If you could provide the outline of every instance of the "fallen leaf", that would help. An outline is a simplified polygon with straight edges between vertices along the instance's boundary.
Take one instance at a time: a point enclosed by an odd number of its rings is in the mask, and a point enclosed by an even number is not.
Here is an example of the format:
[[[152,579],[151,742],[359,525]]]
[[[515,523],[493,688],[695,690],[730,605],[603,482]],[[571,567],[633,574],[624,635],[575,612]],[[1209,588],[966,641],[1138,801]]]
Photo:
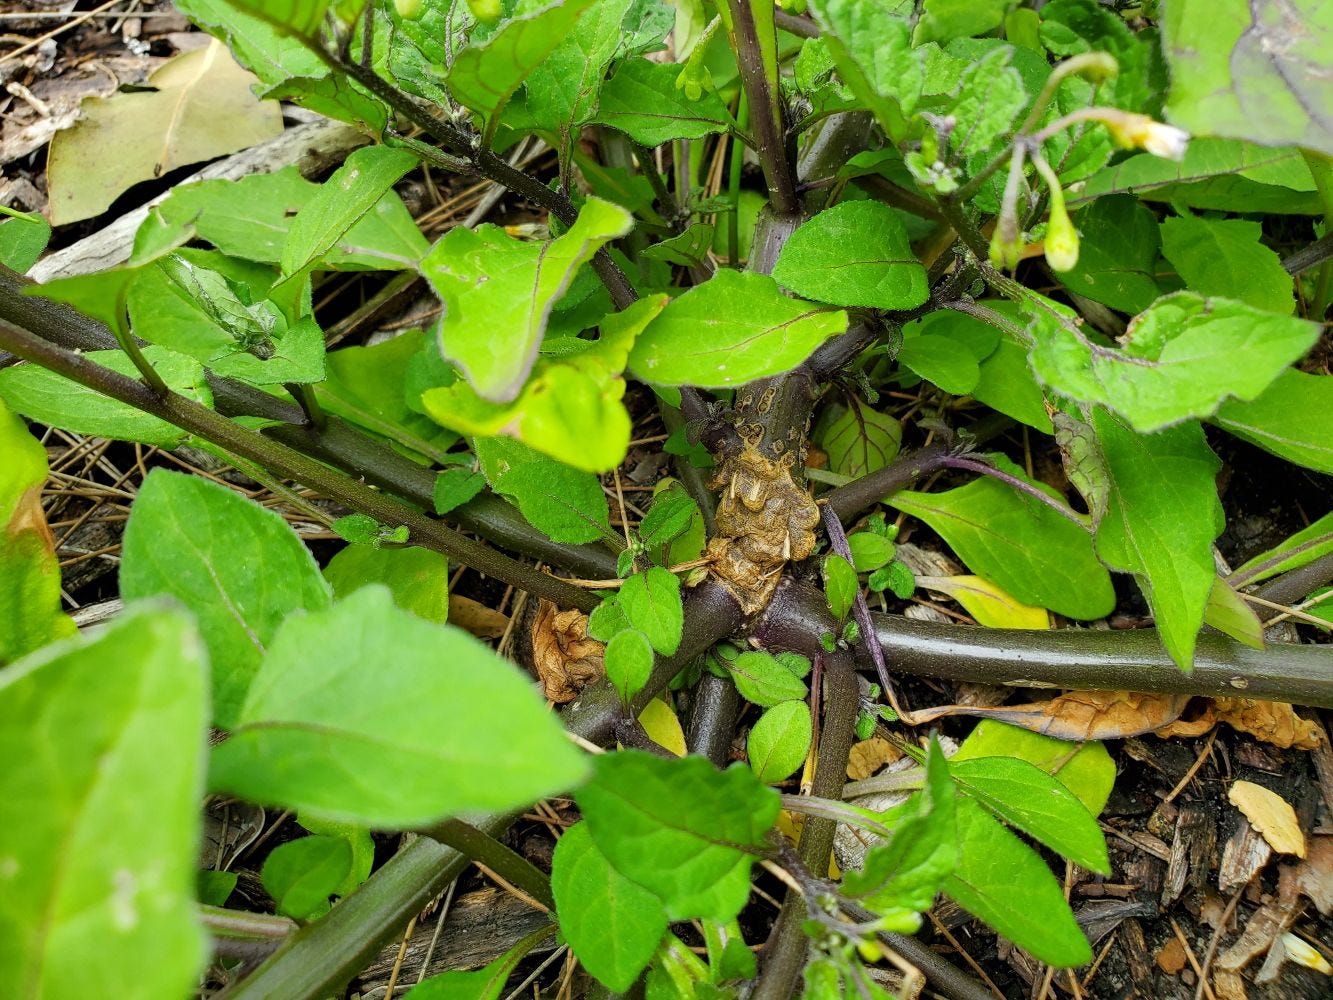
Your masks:
[[[561,611],[551,602],[543,600],[532,627],[533,659],[546,696],[551,702],[562,703],[572,701],[585,686],[604,674],[603,660],[604,644],[587,637],[587,616],[575,610]]]
[[[448,620],[450,624],[464,629],[476,637],[484,639],[495,639],[504,635],[510,620],[508,616],[472,599],[458,595],[449,594]]]
[[[1227,723],[1234,728],[1279,747],[1313,750],[1320,746],[1319,727],[1313,722],[1300,718],[1289,704],[1228,697],[1215,699],[1219,720]]]
[[[847,770],[847,777],[851,780],[862,780],[875,774],[881,767],[894,762],[902,756],[901,752],[889,741],[877,736],[857,743],[851,748]]]
[[[222,44],[214,39],[209,45],[172,58],[152,74],[147,82],[156,90],[114,94],[107,98],[90,97],[82,104],[82,117],[73,127],[57,133],[49,147],[47,173],[50,196],[49,219],[55,226],[100,215],[122,193],[139,182],[162,176],[178,167],[230,154],[280,135],[284,129],[279,102],[258,100],[250,88],[257,78],[241,68]]]
[[[646,733],[654,742],[678,756],[684,756],[687,751],[686,739],[680,722],[673,708],[660,696],[649,701],[640,714],[638,720]]]
[[[1182,970],[1186,963],[1186,957],[1184,949],[1179,939],[1171,936],[1164,944],[1156,957],[1156,964],[1164,973],[1174,976]]]
[[[995,719],[1052,737],[1076,742],[1123,738],[1159,730],[1176,721],[1189,701],[1189,696],[1150,694],[1131,692],[1073,691],[1047,701],[994,708],[980,708],[956,705],[913,712],[913,724],[919,724],[947,716],[958,715]]]
[[[1228,794],[1229,801],[1236,806],[1275,851],[1295,855],[1302,858],[1306,858],[1306,843],[1294,810],[1288,802],[1279,795],[1264,787],[1248,781],[1238,780],[1231,787]]]

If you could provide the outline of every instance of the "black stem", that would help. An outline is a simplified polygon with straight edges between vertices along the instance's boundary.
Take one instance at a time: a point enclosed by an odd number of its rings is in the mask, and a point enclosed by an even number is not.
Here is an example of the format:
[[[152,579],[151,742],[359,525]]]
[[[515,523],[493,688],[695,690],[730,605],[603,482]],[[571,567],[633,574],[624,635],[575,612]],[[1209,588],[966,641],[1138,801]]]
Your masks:
[[[847,522],[865,510],[889,496],[908,487],[921,478],[945,467],[947,461],[956,454],[956,447],[944,444],[934,444],[899,458],[888,466],[832,490],[823,499],[824,505],[842,521]]]
[[[751,111],[751,121],[757,144],[757,152],[769,191],[770,202],[777,215],[796,215],[800,211],[791,159],[785,137],[784,108],[774,80],[769,79],[764,62],[763,49],[750,0],[728,0],[733,22],[733,43],[743,84]]]

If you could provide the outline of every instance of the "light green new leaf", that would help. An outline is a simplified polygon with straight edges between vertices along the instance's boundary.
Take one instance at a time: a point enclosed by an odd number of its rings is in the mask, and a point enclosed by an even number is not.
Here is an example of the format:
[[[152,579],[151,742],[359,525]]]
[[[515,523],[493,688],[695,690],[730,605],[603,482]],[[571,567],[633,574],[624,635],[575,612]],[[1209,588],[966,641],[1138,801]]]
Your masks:
[[[588,972],[613,992],[626,992],[651,959],[668,926],[667,916],[659,899],[646,889],[620,874],[598,850],[584,821],[566,830],[556,846],[552,863],[551,888],[555,898],[561,933]]]
[[[689,100],[676,86],[677,65],[638,58],[625,60],[602,89],[599,109],[594,121],[623,132],[636,142],[650,148],[677,139],[698,139],[727,130],[733,120],[716,92],[707,91],[696,101]]]
[[[1030,361],[1038,377],[1053,389],[1073,399],[1103,405],[1125,416],[1136,431],[1147,433],[1193,417],[1210,417],[1229,396],[1251,401],[1260,395],[1288,365],[1303,355],[1319,337],[1317,324],[1260,310],[1237,301],[1183,292],[1162,298],[1131,322],[1120,351],[1084,341],[1069,325],[1038,321]]]
[[[766,836],[780,813],[779,795],[762,785],[747,766],[737,764],[721,772],[701,756],[667,759],[627,749],[594,759],[595,777],[575,794],[597,848],[620,873],[661,898],[670,920],[704,917],[727,922],[739,913],[748,897],[752,854],[766,850]]]
[[[0,215],[10,216],[0,221],[0,263],[20,274],[25,274],[38,260],[49,242],[52,230],[49,222],[41,215],[22,213],[6,207],[0,207]]]
[[[681,641],[684,618],[679,579],[666,569],[655,567],[626,579],[619,592],[617,601],[631,626],[643,632],[658,653],[668,655],[675,653]]]
[[[995,815],[1025,832],[1058,853],[1091,871],[1107,874],[1111,871],[1104,837],[1094,816],[1064,784],[1033,764],[1013,757],[1006,756],[950,761],[949,770],[964,792]]]
[[[914,308],[925,302],[930,292],[925,268],[912,252],[905,227],[895,210],[876,201],[848,201],[819,213],[796,230],[783,247],[772,270],[773,279],[804,298],[840,305],[895,310]]]
[[[162,419],[76,383],[34,364],[25,364],[0,370],[0,396],[16,411],[33,420],[77,433],[170,448],[180,445],[188,436],[186,432]],[[143,349],[145,357],[172,390],[207,406],[212,405],[212,393],[200,362],[161,347],[149,346]],[[138,369],[123,351],[88,351],[84,356],[89,360],[124,375],[139,378]]]
[[[0,474],[0,667],[75,631],[73,621],[61,612],[61,575],[54,547],[54,539],[41,506],[41,490],[49,476],[45,450],[18,417],[11,413],[0,398]]]
[[[1329,55],[1333,50],[1333,24],[1321,0],[1294,0],[1288,3],[1248,3],[1244,0],[1178,0],[1164,7],[1161,25],[1163,46],[1171,71],[1171,89],[1167,110],[1170,121],[1194,133],[1248,139],[1266,145],[1298,144],[1333,156],[1333,125],[1327,112],[1333,105],[1333,80]]]
[[[208,480],[155,468],[143,483],[126,526],[119,582],[125,600],[168,594],[194,613],[213,666],[213,721],[221,728],[231,728],[262,657],[282,622],[298,611],[315,611],[329,606],[329,590],[308,550],[281,516]]]
[[[464,46],[455,56],[448,75],[448,88],[458,102],[482,115],[488,122],[492,121],[527,78],[568,36],[594,0],[563,0],[529,14],[506,21],[500,29],[477,44]]]
[[[895,828],[888,842],[868,851],[861,871],[848,871],[844,878],[845,889],[866,907],[894,922],[890,929],[904,933],[913,933],[920,925],[920,913],[930,908],[935,896],[958,863],[959,848],[956,827],[957,795],[943,754],[936,739],[932,739],[926,761],[926,781],[923,790],[907,808],[910,812]]]
[[[343,21],[352,21],[365,5],[366,0],[233,0],[234,5],[262,16],[274,26],[296,35],[313,37],[317,36],[327,14],[331,8],[335,9]]]
[[[980,382],[980,367],[977,359],[966,345],[953,338],[942,336],[923,335],[905,339],[898,356],[899,362],[915,374],[954,395],[970,394]]]
[[[809,751],[812,738],[812,720],[808,704],[803,701],[786,701],[767,709],[755,723],[747,738],[746,749],[747,757],[758,779],[765,784],[775,784],[787,778],[803,764]]]
[[[1204,614],[1204,623],[1255,649],[1263,649],[1265,645],[1263,624],[1255,610],[1228,582],[1218,577],[1214,582]]]
[[[628,233],[633,219],[622,207],[590,196],[572,226],[562,235],[548,242],[527,242],[510,237],[500,227],[485,225],[475,230],[457,226],[437,242],[421,263],[421,270],[446,306],[438,331],[443,355],[458,366],[480,397],[493,402],[509,402],[519,395],[535,361],[552,307],[569,287],[577,270],[606,242]]]
[[[1001,24],[1009,8],[1014,5],[1008,0],[924,0],[921,16],[917,24],[913,38],[914,44],[919,46],[932,41],[946,41],[955,38],[987,34]]]
[[[1079,257],[1075,267],[1065,272],[1056,272],[1056,277],[1070,291],[1126,313],[1135,314],[1147,308],[1161,293],[1154,274],[1161,239],[1157,220],[1149,209],[1135,198],[1109,194],[1074,216],[1074,223],[1081,236]]]
[[[517,441],[499,437],[478,437],[473,443],[482,471],[494,491],[513,500],[526,519],[554,541],[573,543],[591,542],[610,535],[608,500],[596,476],[543,456]]]
[[[742,697],[754,704],[764,707],[772,707],[787,701],[801,701],[807,697],[808,690],[804,682],[772,654],[761,651],[747,651],[728,661],[723,661]]]
[[[621,696],[622,702],[628,705],[630,701],[644,686],[650,678],[654,662],[653,648],[647,636],[641,630],[627,626],[610,638],[606,644],[603,659],[606,675]]]
[[[677,297],[640,333],[629,355],[630,369],[643,381],[658,385],[691,385],[703,388],[727,388],[790,370],[805,360],[825,340],[847,329],[847,313],[785,297],[772,277],[720,268],[710,279]]]
[[[0,920],[0,979],[8,996],[37,998],[130,997],[184,997],[194,989],[205,958],[205,936],[195,917],[194,897],[207,726],[206,658],[186,614],[157,607],[131,609],[94,638],[76,638],[46,648],[0,672],[0,759],[23,763],[0,771]]]
[[[885,467],[897,457],[901,445],[902,427],[898,420],[891,416],[874,410],[854,399],[852,406],[845,409],[824,428],[819,442],[829,457],[829,466],[833,472],[855,479]]]
[[[588,768],[525,675],[460,629],[428,623],[396,607],[387,589],[370,585],[325,611],[290,617],[278,631],[252,683],[229,740],[214,749],[210,778],[213,789],[315,815],[390,829],[427,824],[458,813],[511,809],[580,784]]]
[[[1116,776],[1116,764],[1101,742],[1089,742],[1082,744],[1071,754],[1072,745],[1068,742],[995,720],[982,720],[974,729],[951,759],[953,763],[979,758],[1007,757],[1025,761],[1054,776],[1077,797],[1090,814],[1097,816],[1107,804]]]
[[[905,17],[889,11],[876,0],[820,0],[810,5],[810,13],[818,25],[843,81],[861,103],[872,111],[888,135],[896,141],[905,137],[909,120],[921,95],[924,74],[917,52],[912,49],[908,24]]]
[[[301,209],[292,221],[282,253],[281,264],[284,276],[292,276],[314,267],[364,218],[380,203],[398,180],[419,162],[415,155],[403,149],[374,145],[355,150]]]
[[[536,128],[560,133],[586,123],[597,110],[599,93],[607,69],[621,42],[621,25],[634,0],[594,0],[550,54],[526,76],[526,108]]]
[[[867,573],[878,569],[890,562],[894,558],[895,547],[893,542],[878,534],[868,531],[859,531],[848,537],[848,544],[853,568],[859,573]]]
[[[1004,936],[1043,962],[1059,967],[1074,967],[1088,963],[1093,958],[1089,943],[1073,916],[1060,885],[1040,856],[968,797],[957,799],[958,865],[942,886],[946,895]]]
[[[449,605],[447,556],[418,546],[376,548],[369,545],[351,545],[334,555],[325,568],[324,575],[332,588],[335,599],[342,599],[366,585],[381,584],[388,588],[397,606],[426,621],[443,623],[447,620]]]
[[[1294,279],[1283,267],[1277,254],[1261,242],[1262,228],[1260,223],[1237,219],[1206,219],[1193,216],[1178,216],[1161,222],[1162,254],[1174,265],[1179,276],[1192,291],[1205,295],[1218,295],[1242,301],[1255,308],[1290,315],[1294,305]]]
[[[1094,619],[1109,613],[1116,601],[1109,575],[1094,554],[1091,534],[1041,502],[988,476],[958,488],[935,494],[902,491],[886,499],[888,504],[922,519],[941,535],[971,571],[988,579],[1025,604],[1047,608],[1072,618]],[[1004,463],[1004,470],[1025,479],[1016,467]]]
[[[1309,374],[1293,369],[1287,369],[1257,397],[1250,401],[1231,400],[1222,404],[1211,421],[1230,433],[1294,463],[1326,473],[1333,473],[1333,377]]]
[[[1103,561],[1113,568],[1134,574],[1153,612],[1164,646],[1181,669],[1190,668],[1197,636],[1215,577],[1212,543],[1225,527],[1225,517],[1217,496],[1216,476],[1221,464],[1208,447],[1201,428],[1193,422],[1150,434],[1137,434],[1113,415],[1099,409],[1092,412],[1092,424],[1112,486],[1105,514],[1096,531],[1096,549]]]
[[[714,246],[715,236],[715,226],[707,223],[692,223],[681,233],[645,248],[639,255],[651,260],[661,260],[674,265],[686,267],[699,266],[707,260],[709,251]]]
[[[835,619],[841,622],[847,615],[859,592],[859,583],[856,572],[850,563],[840,555],[830,553],[824,560],[822,567],[826,602]]]
[[[261,880],[265,890],[276,903],[278,912],[297,920],[307,920],[321,916],[330,909],[329,897],[335,894],[350,872],[352,863],[352,852],[347,839],[328,836],[308,836],[286,842],[273,850],[265,860],[261,872]]]

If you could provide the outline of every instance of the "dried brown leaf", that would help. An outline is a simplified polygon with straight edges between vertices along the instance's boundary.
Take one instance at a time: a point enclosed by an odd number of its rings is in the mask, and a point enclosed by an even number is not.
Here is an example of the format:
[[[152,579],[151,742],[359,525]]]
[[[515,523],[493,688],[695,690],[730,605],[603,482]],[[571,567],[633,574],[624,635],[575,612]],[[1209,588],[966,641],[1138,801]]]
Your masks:
[[[1320,746],[1319,727],[1313,722],[1300,718],[1289,704],[1228,697],[1215,699],[1219,721],[1226,722],[1234,728],[1279,747],[1313,750]]]
[[[875,774],[880,768],[901,758],[902,754],[893,744],[881,737],[874,737],[857,743],[851,748],[847,770],[847,777],[851,780],[862,780]]]
[[[534,663],[548,699],[557,703],[571,702],[585,686],[603,675],[604,644],[587,636],[587,616],[575,610],[561,611],[551,602],[543,600],[532,626],[532,642]]]
[[[957,705],[914,712],[914,721],[918,724],[950,715],[962,715],[1000,720],[1041,734],[1072,741],[1118,739],[1159,730],[1178,720],[1189,700],[1189,696],[1150,694],[1131,692],[1073,691],[1047,701],[989,709]]]
[[[478,638],[487,639],[499,638],[504,635],[510,620],[508,616],[474,600],[452,593],[449,597],[449,623],[462,628]]]

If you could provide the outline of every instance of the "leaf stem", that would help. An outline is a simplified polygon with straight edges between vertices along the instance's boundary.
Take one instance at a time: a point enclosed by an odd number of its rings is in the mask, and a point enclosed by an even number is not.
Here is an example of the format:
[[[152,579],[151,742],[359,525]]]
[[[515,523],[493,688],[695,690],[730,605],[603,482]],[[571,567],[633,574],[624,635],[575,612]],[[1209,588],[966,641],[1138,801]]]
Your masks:
[[[552,911],[556,908],[549,878],[526,859],[481,829],[457,819],[450,819],[420,832],[464,854],[483,865]]]

